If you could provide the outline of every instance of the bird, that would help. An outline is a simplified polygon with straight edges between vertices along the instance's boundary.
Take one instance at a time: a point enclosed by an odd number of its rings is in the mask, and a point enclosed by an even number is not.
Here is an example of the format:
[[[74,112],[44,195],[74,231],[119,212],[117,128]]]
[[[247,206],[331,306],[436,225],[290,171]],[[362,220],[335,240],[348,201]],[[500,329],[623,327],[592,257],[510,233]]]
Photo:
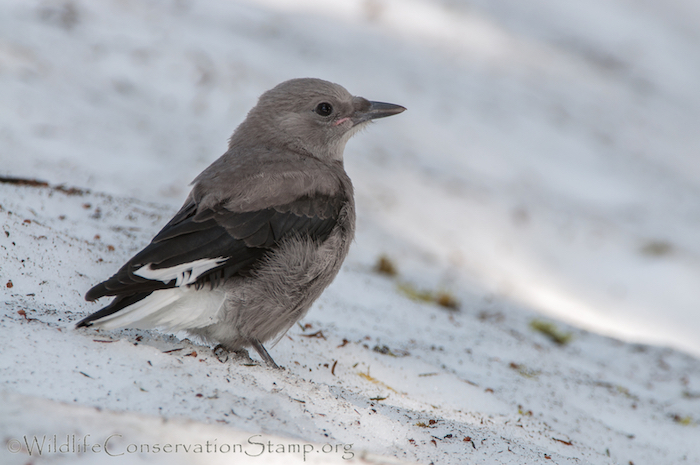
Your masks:
[[[263,93],[230,138],[227,151],[194,179],[191,190],[181,208],[148,245],[130,259],[111,277],[88,290],[84,298],[91,302],[104,297],[114,297],[109,304],[78,322],[75,327],[159,329],[175,332],[183,330],[229,352],[240,352],[252,347],[269,367],[279,368],[262,344],[271,340],[275,343],[301,318],[337,275],[353,241],[356,219],[353,185],[344,168],[343,155],[347,140],[372,121],[401,113],[405,107],[354,96],[340,85],[316,78],[298,78],[286,81]]]

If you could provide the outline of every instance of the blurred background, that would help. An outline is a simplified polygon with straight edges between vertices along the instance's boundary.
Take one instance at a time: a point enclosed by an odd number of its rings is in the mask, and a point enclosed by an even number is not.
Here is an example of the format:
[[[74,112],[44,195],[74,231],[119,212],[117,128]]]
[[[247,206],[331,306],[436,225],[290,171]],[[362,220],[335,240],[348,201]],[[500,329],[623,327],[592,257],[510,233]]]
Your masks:
[[[694,0],[591,0],[584,2],[493,0],[295,0],[219,0],[3,0],[0,4],[0,175],[35,179],[161,203],[176,209],[186,197],[190,180],[226,150],[227,139],[262,92],[291,77],[317,77],[339,83],[358,96],[405,105],[408,112],[376,124],[348,144],[345,165],[356,186],[359,233],[348,263],[370,264],[382,253],[394,258],[412,280],[452,289],[455,294],[501,297],[581,327],[628,340],[664,344],[700,355],[700,91],[700,3]]]

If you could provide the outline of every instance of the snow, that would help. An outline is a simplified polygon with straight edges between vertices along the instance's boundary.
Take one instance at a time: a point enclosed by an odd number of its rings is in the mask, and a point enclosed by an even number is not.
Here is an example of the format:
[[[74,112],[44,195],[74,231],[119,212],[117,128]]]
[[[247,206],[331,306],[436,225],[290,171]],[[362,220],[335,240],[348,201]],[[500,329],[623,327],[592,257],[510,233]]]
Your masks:
[[[41,186],[0,183],[0,283],[4,311],[0,319],[0,463],[363,463],[392,463],[700,463],[700,311],[700,242],[700,163],[698,157],[700,6],[689,0],[660,3],[623,0],[593,0],[578,4],[545,0],[444,0],[252,1],[229,2],[176,0],[34,1],[6,0],[0,6],[0,176],[44,180]],[[243,360],[223,360],[199,341],[147,330],[73,330],[73,324],[100,306],[83,301],[84,292],[141,249],[180,206],[194,177],[225,150],[227,138],[262,92],[286,79],[306,75],[341,83],[353,94],[406,106],[408,112],[380,121],[348,142],[345,165],[356,187],[359,232],[342,272],[302,322],[269,351],[283,372]],[[101,444],[113,434],[118,457],[99,452],[46,452],[39,456],[15,449],[25,436]],[[453,295],[461,304],[458,312],[409,297],[425,290]],[[572,340],[560,346],[532,328],[533,321],[551,322]],[[220,452],[181,452],[208,443],[246,445],[233,457]],[[184,445],[178,452],[128,452],[130,444]],[[378,274],[373,266],[385,254],[399,269],[395,277]],[[308,455],[288,447],[295,444],[314,447]],[[258,440],[275,445],[259,454]]]

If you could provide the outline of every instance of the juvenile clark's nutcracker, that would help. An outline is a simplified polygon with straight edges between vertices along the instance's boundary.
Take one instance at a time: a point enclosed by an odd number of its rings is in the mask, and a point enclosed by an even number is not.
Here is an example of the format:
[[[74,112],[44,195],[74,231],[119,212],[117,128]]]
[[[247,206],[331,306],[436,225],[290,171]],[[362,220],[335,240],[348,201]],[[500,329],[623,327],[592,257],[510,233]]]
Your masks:
[[[353,187],[343,165],[343,150],[349,138],[372,120],[401,113],[405,107],[355,97],[339,85],[317,79],[291,79],[264,93],[231,137],[227,152],[195,178],[192,189],[181,209],[142,251],[129,260],[114,276],[90,289],[85,296],[89,302],[105,296],[115,297],[110,304],[77,323],[77,327],[92,326],[108,329],[125,327],[185,330],[232,351],[252,346],[271,367],[277,366],[262,344],[270,339],[279,338],[308,311],[311,305],[336,276],[347,253],[355,231]]]

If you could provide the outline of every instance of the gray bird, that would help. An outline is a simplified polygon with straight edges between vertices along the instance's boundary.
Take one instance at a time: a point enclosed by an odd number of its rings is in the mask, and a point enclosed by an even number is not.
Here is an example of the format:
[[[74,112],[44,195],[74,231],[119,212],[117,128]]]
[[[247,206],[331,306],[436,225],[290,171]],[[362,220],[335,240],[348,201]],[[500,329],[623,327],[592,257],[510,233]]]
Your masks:
[[[341,86],[323,80],[306,78],[289,80],[262,94],[257,104],[231,136],[227,152],[196,177],[191,191],[182,207],[145,248],[128,261],[114,276],[90,289],[85,297],[89,302],[107,296],[115,296],[110,304],[77,323],[77,327],[96,326],[106,329],[123,328],[160,328],[172,331],[184,330],[236,352],[251,345],[270,366],[278,367],[263,346],[264,342],[280,337],[303,316],[337,274],[346,256],[355,231],[355,213],[352,183],[344,170],[343,151],[349,138],[372,120],[401,113],[405,107],[354,97]]]

